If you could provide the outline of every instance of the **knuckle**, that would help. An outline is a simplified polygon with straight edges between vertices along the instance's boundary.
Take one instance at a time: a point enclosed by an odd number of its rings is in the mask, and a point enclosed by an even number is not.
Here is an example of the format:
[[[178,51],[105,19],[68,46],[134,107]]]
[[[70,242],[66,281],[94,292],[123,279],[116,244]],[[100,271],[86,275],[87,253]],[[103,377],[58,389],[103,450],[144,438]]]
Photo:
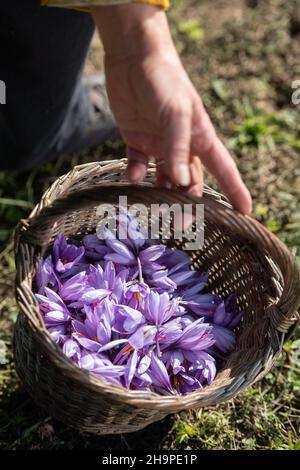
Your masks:
[[[208,153],[213,150],[214,147],[216,142],[216,133],[213,127],[207,125],[203,127],[198,128],[194,136],[195,139],[196,137],[197,145],[203,152],[207,152]]]
[[[182,156],[188,158],[189,154],[189,148],[188,146],[184,144],[178,143],[179,144],[175,144],[172,148],[172,153],[177,155],[178,156]]]
[[[192,117],[192,108],[189,103],[188,100],[176,99],[169,104],[168,108],[168,112],[169,116],[174,116],[178,119],[191,119]]]
[[[187,120],[192,118],[192,112],[190,108],[185,106],[180,106],[182,107],[176,107],[174,111],[174,114],[176,114],[176,117],[183,120],[183,119]]]

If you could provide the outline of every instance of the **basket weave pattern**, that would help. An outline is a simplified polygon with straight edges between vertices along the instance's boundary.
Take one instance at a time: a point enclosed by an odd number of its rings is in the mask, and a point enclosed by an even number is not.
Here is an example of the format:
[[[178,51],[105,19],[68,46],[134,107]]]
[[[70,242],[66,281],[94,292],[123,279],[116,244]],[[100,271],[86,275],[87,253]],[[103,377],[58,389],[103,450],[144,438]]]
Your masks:
[[[81,430],[101,434],[114,434],[137,431],[173,412],[216,404],[232,398],[239,392],[264,376],[269,370],[280,353],[284,342],[296,326],[299,317],[297,309],[300,303],[300,272],[293,257],[283,243],[254,219],[237,213],[221,195],[206,187],[202,198],[154,187],[155,165],[150,166],[145,183],[138,185],[129,185],[125,178],[126,159],[88,164],[75,167],[71,172],[58,179],[44,195],[27,220],[20,221],[15,238],[16,274],[16,295],[20,311],[15,330],[14,343],[15,359],[17,370],[27,389],[36,402],[54,417]],[[205,204],[205,245],[198,250],[188,252],[191,258],[193,268],[209,272],[208,289],[225,297],[232,292],[237,293],[239,307],[245,311],[241,324],[236,328],[237,340],[236,348],[228,357],[224,366],[211,385],[184,396],[160,396],[154,393],[128,390],[108,383],[72,363],[52,341],[44,325],[37,302],[32,291],[32,283],[38,262],[60,232],[68,238],[94,232],[97,224],[96,210],[100,203],[118,204],[120,194],[128,197],[128,204],[141,203],[147,206],[154,203],[182,204],[201,203]],[[173,240],[173,245],[181,246],[178,240]]]

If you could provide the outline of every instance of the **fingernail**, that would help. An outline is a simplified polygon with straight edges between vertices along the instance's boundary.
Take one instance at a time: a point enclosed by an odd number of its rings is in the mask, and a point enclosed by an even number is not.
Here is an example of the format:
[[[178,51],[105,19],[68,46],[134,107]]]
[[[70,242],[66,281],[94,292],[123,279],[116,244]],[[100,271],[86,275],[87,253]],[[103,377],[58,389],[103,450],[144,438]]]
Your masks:
[[[188,165],[184,163],[179,163],[175,168],[176,183],[180,185],[181,186],[189,186],[191,182],[191,180],[190,169]]]

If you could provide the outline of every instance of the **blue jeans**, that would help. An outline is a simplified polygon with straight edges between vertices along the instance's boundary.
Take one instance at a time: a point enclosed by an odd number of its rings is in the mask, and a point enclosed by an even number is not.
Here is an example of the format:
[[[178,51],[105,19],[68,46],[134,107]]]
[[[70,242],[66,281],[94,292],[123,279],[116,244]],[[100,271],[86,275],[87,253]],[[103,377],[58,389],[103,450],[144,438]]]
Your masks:
[[[4,80],[6,87],[6,104],[0,104],[0,169],[29,169],[57,157],[61,154],[78,150],[89,125],[90,105],[88,93],[82,83],[82,72],[90,43],[94,30],[94,24],[90,14],[58,8],[40,7],[39,0],[14,0],[0,5],[0,80]]]

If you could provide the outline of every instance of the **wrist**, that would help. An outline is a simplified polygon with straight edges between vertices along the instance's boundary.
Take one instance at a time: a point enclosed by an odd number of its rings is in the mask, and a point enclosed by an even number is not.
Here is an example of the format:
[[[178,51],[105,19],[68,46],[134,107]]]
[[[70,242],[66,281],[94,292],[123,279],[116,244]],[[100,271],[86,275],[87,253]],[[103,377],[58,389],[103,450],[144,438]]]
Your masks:
[[[128,61],[129,63],[138,60],[142,60],[149,56],[158,54],[163,55],[171,49],[174,52],[175,48],[170,33],[165,12],[159,7],[152,5],[125,4],[117,6],[96,8],[92,8],[92,14],[99,31],[104,47],[106,59],[106,64],[111,64]]]

